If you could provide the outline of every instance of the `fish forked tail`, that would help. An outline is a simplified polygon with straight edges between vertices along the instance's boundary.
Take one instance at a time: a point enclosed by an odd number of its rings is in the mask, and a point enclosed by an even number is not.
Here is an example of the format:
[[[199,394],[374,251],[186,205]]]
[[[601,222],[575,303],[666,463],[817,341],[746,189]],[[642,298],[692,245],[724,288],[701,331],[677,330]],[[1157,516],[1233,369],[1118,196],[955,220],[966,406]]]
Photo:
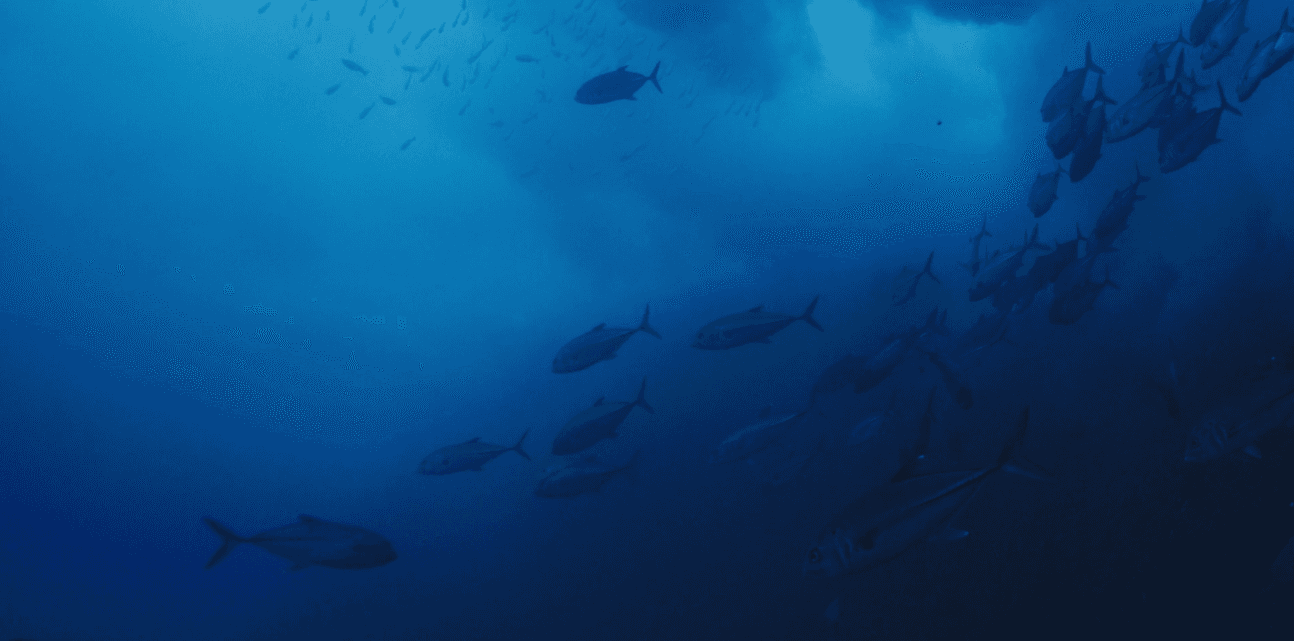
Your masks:
[[[1231,112],[1238,116],[1242,116],[1242,114],[1238,109],[1227,102],[1225,98],[1225,95],[1220,79],[1217,83],[1218,91],[1221,103],[1220,104],[1220,108]]]
[[[637,329],[637,331],[641,331],[657,338],[662,339],[661,335],[653,328],[649,325],[650,305],[648,304],[644,312],[640,325]]]
[[[639,392],[634,402],[634,404],[642,408],[653,415],[655,412],[653,408],[649,405],[645,399],[646,378],[644,377],[641,383]]]
[[[658,90],[658,92],[663,93],[663,91],[660,86],[658,80],[657,76],[660,65],[660,62],[658,61],[650,75],[647,78],[647,80],[651,81]]]
[[[246,539],[240,537],[224,526],[212,518],[208,517],[203,517],[203,521],[222,539],[222,543],[219,549],[215,552],[207,563],[205,568],[209,569],[218,563],[234,549],[239,544],[246,542]]]
[[[801,316],[795,320],[802,320],[819,331],[825,331],[812,316],[818,302],[820,296],[815,296],[815,298],[810,302]]]
[[[1089,71],[1093,71],[1099,74],[1105,74],[1105,71],[1100,67],[1096,65],[1092,59],[1091,52],[1091,44],[1089,40],[1086,45],[1085,54],[1085,68]]]
[[[522,449],[523,444],[529,433],[527,429],[521,436],[513,447],[508,450],[514,451],[524,458],[529,461],[533,459]]]
[[[1092,101],[1100,101],[1110,105],[1118,105],[1117,101],[1109,97],[1103,90],[1103,77],[1098,77],[1097,83],[1094,96]]]
[[[918,280],[923,275],[927,276],[935,282],[941,284],[943,284],[938,277],[934,275],[931,269],[934,252],[933,250],[929,255],[921,272],[917,276]]]

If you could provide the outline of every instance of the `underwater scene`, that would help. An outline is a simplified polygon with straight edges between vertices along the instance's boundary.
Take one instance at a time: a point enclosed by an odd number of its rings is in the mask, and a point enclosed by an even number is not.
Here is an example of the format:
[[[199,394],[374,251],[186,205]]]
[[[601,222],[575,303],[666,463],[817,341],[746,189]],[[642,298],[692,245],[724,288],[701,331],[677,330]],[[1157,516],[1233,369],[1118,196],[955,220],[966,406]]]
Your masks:
[[[1294,21],[1289,0],[473,0],[7,0],[0,4],[0,641],[1119,639],[1294,639]]]

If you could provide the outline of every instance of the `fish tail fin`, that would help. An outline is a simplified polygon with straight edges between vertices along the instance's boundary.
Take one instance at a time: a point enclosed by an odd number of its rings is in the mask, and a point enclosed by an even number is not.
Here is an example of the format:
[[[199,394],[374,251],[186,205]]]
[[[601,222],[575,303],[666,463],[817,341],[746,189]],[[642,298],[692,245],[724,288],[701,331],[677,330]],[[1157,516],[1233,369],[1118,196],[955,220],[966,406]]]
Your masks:
[[[1179,32],[1174,44],[1184,44],[1189,46],[1191,44],[1189,40],[1184,36],[1183,29],[1181,24],[1179,24]]]
[[[1287,31],[1292,30],[1291,26],[1289,22],[1289,10],[1287,7],[1283,12],[1279,29],[1281,31]]]
[[[1076,239],[1079,240],[1085,241],[1088,239],[1081,234],[1081,228],[1078,223],[1075,223],[1076,233]]]
[[[649,325],[650,305],[647,305],[642,318],[640,325],[636,330],[644,332],[659,339],[663,337],[653,328]]]
[[[1086,69],[1103,75],[1105,72],[1102,68],[1096,65],[1093,60],[1091,54],[1091,44],[1088,40],[1085,50],[1085,67]]]
[[[1225,98],[1225,95],[1220,79],[1217,83],[1218,91],[1221,103],[1220,108],[1230,111],[1240,117],[1242,114],[1238,109],[1228,103]]]
[[[1116,105],[1119,103],[1108,96],[1103,89],[1103,77],[1098,77],[1097,83],[1093,100],[1098,100],[1110,105]]]
[[[1015,457],[1015,451],[1022,442],[1025,436],[1027,430],[1029,419],[1029,408],[1027,405],[1022,412],[1017,422],[1016,430],[999,455],[994,467],[997,469],[1002,469],[1012,462]]]
[[[208,569],[219,563],[226,556],[238,545],[246,541],[212,518],[208,517],[203,517],[203,521],[222,539],[222,543],[220,547],[212,556],[205,566]]]
[[[646,401],[645,396],[646,378],[644,377],[641,383],[639,392],[634,402],[634,404],[639,406],[649,413],[654,414],[655,412],[653,408]]]
[[[530,431],[526,430],[521,436],[516,443],[510,450],[515,452],[524,458],[529,461],[532,460],[530,456],[524,450],[522,446]]]
[[[825,331],[812,316],[818,302],[820,296],[816,296],[808,305],[803,313],[797,320],[802,320],[819,331]]]
[[[1121,287],[1110,278],[1109,273],[1109,269],[1107,266],[1104,281],[1101,285],[1102,287],[1107,286],[1113,287],[1115,289],[1121,289]]]
[[[936,396],[937,386],[932,386],[928,397],[927,404],[919,425],[917,440],[906,454],[906,459],[898,471],[892,476],[891,483],[897,483],[918,476],[915,472],[920,463],[924,460],[929,444],[931,429],[934,419],[933,404]]]
[[[919,277],[923,274],[927,276],[935,282],[941,284],[942,284],[940,280],[931,270],[932,262],[934,254],[933,250],[929,255],[922,271],[918,276]]]
[[[658,90],[658,92],[663,93],[663,91],[658,81],[658,71],[660,66],[660,62],[658,61],[650,74],[647,79],[651,81]]]
[[[1140,173],[1139,168],[1139,162],[1134,161],[1134,166],[1135,178],[1134,187],[1144,182],[1148,182],[1150,179]]]

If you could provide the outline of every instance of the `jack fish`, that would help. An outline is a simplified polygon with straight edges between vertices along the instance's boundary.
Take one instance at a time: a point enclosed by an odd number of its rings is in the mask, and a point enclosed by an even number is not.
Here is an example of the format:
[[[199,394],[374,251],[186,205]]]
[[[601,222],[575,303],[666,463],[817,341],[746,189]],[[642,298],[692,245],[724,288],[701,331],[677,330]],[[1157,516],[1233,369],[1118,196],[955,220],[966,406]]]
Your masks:
[[[615,358],[617,351],[631,336],[640,331],[660,339],[660,334],[649,325],[650,306],[648,304],[639,326],[635,328],[608,328],[605,323],[599,324],[589,331],[564,345],[554,359],[551,370],[555,373],[571,373],[585,369],[599,362]]]
[[[575,101],[582,104],[601,104],[621,100],[636,100],[634,94],[649,80],[663,94],[657,78],[660,63],[658,62],[649,76],[627,71],[627,66],[622,66],[614,71],[602,74],[585,82],[576,92]]]
[[[693,347],[708,350],[724,350],[751,343],[770,343],[769,338],[797,321],[803,321],[819,331],[824,331],[812,316],[818,300],[816,296],[800,316],[792,316],[763,311],[763,305],[757,306],[744,312],[723,317],[705,325],[698,333]]]
[[[1105,74],[1103,70],[1092,61],[1090,41],[1085,48],[1085,61],[1084,66],[1071,71],[1066,67],[1060,77],[1047,93],[1040,111],[1044,122],[1051,122],[1060,116],[1073,105],[1080,100],[1088,72],[1092,71],[1101,74]]]
[[[556,455],[565,455],[572,454],[585,450],[603,439],[615,437],[617,429],[627,417],[635,406],[641,407],[649,413],[654,414],[654,410],[645,400],[645,377],[636,398],[633,402],[605,402],[605,397],[600,398],[589,408],[581,412],[567,422],[554,440],[552,453]]]
[[[390,542],[379,534],[360,527],[330,522],[307,515],[300,515],[298,522],[269,530],[249,537],[241,537],[208,516],[202,520],[223,540],[221,546],[213,555],[205,567],[212,568],[241,543],[250,543],[291,562],[290,570],[296,571],[314,565],[343,569],[361,569],[381,566],[395,560],[397,556]]]
[[[428,455],[419,465],[418,472],[427,475],[443,475],[465,471],[481,471],[484,464],[507,452],[513,451],[527,460],[531,460],[529,455],[521,448],[528,433],[527,430],[512,447],[481,442],[480,438],[476,437],[461,443],[440,448]]]
[[[1243,102],[1253,94],[1260,82],[1289,62],[1294,55],[1294,28],[1289,21],[1289,11],[1287,8],[1282,16],[1280,25],[1276,33],[1255,44],[1254,48],[1244,66],[1237,89],[1239,101]]]

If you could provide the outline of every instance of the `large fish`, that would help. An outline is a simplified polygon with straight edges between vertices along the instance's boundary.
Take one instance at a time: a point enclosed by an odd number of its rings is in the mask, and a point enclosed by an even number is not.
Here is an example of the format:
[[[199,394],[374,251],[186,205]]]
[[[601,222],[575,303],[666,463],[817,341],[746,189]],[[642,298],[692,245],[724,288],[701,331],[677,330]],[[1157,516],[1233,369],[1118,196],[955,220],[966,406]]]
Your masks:
[[[969,292],[969,302],[975,302],[990,297],[1004,284],[1013,278],[1022,265],[1026,252],[1033,247],[1030,243],[1026,244],[1015,252],[999,254],[984,266]]]
[[[770,446],[782,436],[803,417],[806,412],[771,415],[771,408],[767,408],[760,413],[759,421],[736,432],[724,439],[715,450],[711,462],[718,464],[734,462],[746,459]]]
[[[536,496],[547,498],[567,498],[589,493],[600,491],[603,485],[618,475],[631,472],[636,466],[639,455],[636,451],[629,462],[620,466],[612,466],[602,463],[593,457],[588,457],[552,471],[541,481],[535,491]]]
[[[867,392],[885,380],[903,360],[911,349],[932,333],[946,334],[947,330],[937,307],[929,315],[924,325],[912,328],[888,339],[883,346],[870,356],[865,358],[849,356],[828,368],[819,378],[812,391],[814,400],[820,394],[832,392],[852,382],[855,394]]]
[[[978,470],[924,475],[886,485],[864,495],[849,505],[819,535],[815,545],[808,552],[804,566],[805,574],[831,577],[861,572],[897,557],[920,542],[935,539],[955,539],[964,537],[969,533],[954,529],[954,522],[967,505],[981,483],[999,470],[1027,472],[1012,463],[1015,450],[1023,441],[1030,413],[1027,407],[1020,417],[1014,434],[992,465]]]
[[[649,324],[650,307],[648,304],[639,326],[635,328],[608,328],[605,323],[596,326],[584,334],[570,341],[560,349],[552,364],[552,372],[557,373],[571,373],[585,369],[599,362],[614,358],[619,348],[634,334],[641,331],[657,338],[662,338]]]
[[[269,530],[249,537],[241,537],[208,516],[202,520],[223,540],[221,545],[205,566],[210,569],[241,543],[250,543],[291,562],[290,570],[299,570],[314,565],[343,569],[361,569],[382,566],[398,558],[390,542],[379,534],[360,527],[331,522],[306,515],[300,515],[298,522]]]
[[[981,314],[977,321],[959,337],[953,351],[954,356],[962,358],[991,347],[1004,339],[1009,329],[1009,320],[1007,312],[996,311],[986,314]]]
[[[1184,128],[1188,126],[1197,114],[1194,103],[1194,94],[1190,92],[1180,83],[1174,83],[1173,102],[1167,113],[1158,123],[1159,131],[1157,141],[1157,149],[1161,154],[1167,146]]]
[[[1165,43],[1152,42],[1147,52],[1143,55],[1138,71],[1143,83],[1143,88],[1157,81],[1157,77],[1165,66],[1177,44],[1183,44],[1190,45],[1190,43],[1183,35],[1181,28],[1179,26],[1179,33],[1176,40]]]
[[[1057,198],[1057,191],[1060,175],[1065,172],[1058,164],[1056,169],[1052,172],[1038,174],[1030,190],[1027,205],[1035,218],[1040,217],[1047,213]]]
[[[1239,0],[1216,26],[1215,26],[1202,46],[1200,56],[1202,69],[1206,70],[1217,64],[1231,52],[1241,35],[1249,30],[1244,24],[1249,0]]]
[[[724,350],[752,343],[770,343],[769,338],[797,321],[803,321],[820,332],[824,330],[811,315],[819,299],[815,296],[800,316],[792,316],[763,311],[763,304],[743,312],[726,316],[709,323],[699,330],[693,347],[708,350]]]
[[[1287,8],[1282,16],[1278,31],[1256,44],[1242,70],[1237,89],[1238,100],[1243,102],[1253,94],[1260,82],[1294,58],[1294,28],[1289,21],[1289,11]]]
[[[1149,84],[1127,101],[1111,115],[1106,125],[1105,142],[1109,143],[1118,142],[1132,137],[1149,127],[1154,126],[1163,121],[1172,110],[1176,83],[1182,78],[1181,73],[1184,61],[1184,55],[1179,55],[1176,78],[1172,83],[1167,80],[1161,68],[1156,82]]]
[[[1097,102],[1114,105],[1119,104],[1104,93],[1102,80],[1098,77],[1094,97],[1090,100],[1084,100],[1080,97],[1064,115],[1051,123],[1045,135],[1045,139],[1055,158],[1059,160],[1072,152],[1081,145],[1088,134],[1088,125],[1093,109]]]
[[[992,234],[987,229],[987,213],[983,217],[981,229],[970,240],[972,245],[971,252],[971,260],[967,263],[961,263],[961,266],[968,270],[973,278],[978,273],[983,261],[981,257],[981,249],[982,239],[987,236],[991,238]]]
[[[1204,149],[1222,141],[1216,136],[1223,110],[1228,111],[1241,116],[1241,112],[1226,101],[1220,80],[1217,84],[1220,100],[1219,107],[1194,114],[1189,122],[1180,128],[1164,147],[1159,156],[1161,172],[1169,173],[1183,167],[1197,159]]]
[[[599,399],[589,408],[581,412],[567,422],[554,440],[552,453],[556,455],[572,454],[585,450],[603,439],[615,437],[617,429],[627,417],[635,406],[642,407],[645,411],[654,414],[654,409],[645,401],[645,377],[636,398],[633,402],[606,402],[604,397]]]
[[[1048,283],[1055,283],[1063,271],[1078,259],[1078,248],[1080,241],[1088,240],[1081,235],[1081,231],[1076,224],[1076,239],[1062,243],[1057,242],[1053,251],[1047,254],[1038,257],[1029,271],[1030,274],[1036,274]]]
[[[1135,176],[1133,184],[1124,189],[1116,189],[1111,198],[1103,209],[1091,233],[1093,242],[1097,251],[1110,247],[1119,234],[1127,229],[1127,222],[1138,201],[1144,200],[1145,196],[1139,195],[1137,191],[1140,184],[1150,180],[1139,173],[1139,165],[1134,164]]]
[[[1105,280],[1101,282],[1088,281],[1078,286],[1065,291],[1058,290],[1049,309],[1048,319],[1053,324],[1067,325],[1074,324],[1088,311],[1094,310],[1094,305],[1101,292],[1107,287],[1120,288],[1109,277],[1107,272]]]
[[[1098,78],[1097,89],[1097,96],[1092,102],[1095,106],[1089,108],[1083,133],[1083,137],[1076,147],[1069,169],[1069,177],[1072,182],[1079,182],[1090,173],[1101,156],[1101,151],[1106,125],[1106,119],[1105,108],[1106,104],[1118,104],[1107,98],[1103,98],[1100,104],[1095,104],[1098,98],[1105,97]]]
[[[1060,116],[1073,105],[1080,100],[1088,72],[1092,71],[1101,74],[1105,74],[1103,70],[1092,61],[1090,41],[1085,48],[1085,61],[1084,66],[1071,71],[1066,66],[1061,76],[1049,90],[1045,97],[1040,111],[1044,122],[1051,122]]]
[[[585,82],[576,92],[574,101],[584,104],[601,104],[621,100],[636,100],[634,94],[649,80],[662,93],[657,77],[660,65],[659,61],[649,76],[627,71],[627,66],[622,66],[614,71],[599,75]]]
[[[1244,451],[1252,456],[1262,457],[1254,444],[1257,439],[1273,429],[1290,424],[1294,419],[1294,375],[1270,377],[1252,391],[1224,404],[1204,415],[1192,430],[1191,438],[1184,455],[1185,462],[1203,462],[1216,459],[1235,451]]]
[[[1230,0],[1201,0],[1201,7],[1191,24],[1189,44],[1197,47],[1204,44],[1219,22],[1224,18],[1231,7]]]
[[[465,471],[481,471],[483,465],[507,452],[515,452],[527,460],[531,460],[530,456],[521,448],[529,431],[525,431],[513,447],[482,442],[476,437],[464,442],[440,448],[432,452],[419,464],[418,471],[426,475],[443,475]]]

